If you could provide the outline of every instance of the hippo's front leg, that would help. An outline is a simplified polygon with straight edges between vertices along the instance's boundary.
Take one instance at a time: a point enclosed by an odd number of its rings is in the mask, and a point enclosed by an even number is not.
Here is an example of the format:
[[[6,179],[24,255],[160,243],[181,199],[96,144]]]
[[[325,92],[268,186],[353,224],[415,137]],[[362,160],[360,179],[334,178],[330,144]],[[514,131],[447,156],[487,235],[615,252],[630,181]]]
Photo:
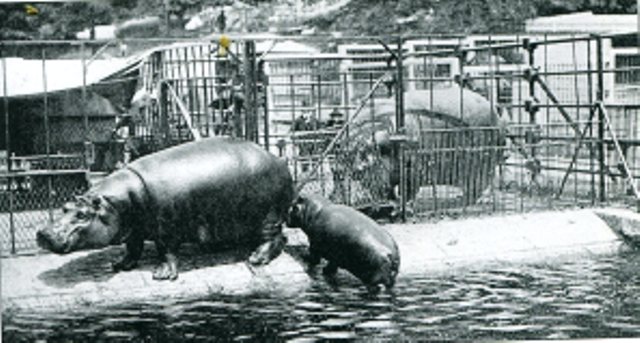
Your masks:
[[[113,264],[112,267],[115,272],[122,271],[126,271],[131,270],[137,267],[138,262],[142,254],[144,245],[144,241],[142,237],[138,234],[132,233],[130,237],[128,237],[125,247],[125,253],[123,257],[120,261]]]
[[[158,280],[176,280],[178,277],[178,259],[177,254],[180,244],[178,239],[172,232],[173,225],[171,221],[163,220],[161,223],[158,230],[158,234],[155,239],[156,247],[161,263],[156,267],[153,273],[153,279]]]
[[[170,280],[172,281],[178,279],[178,265],[177,248],[168,247],[167,245],[163,243],[158,240],[156,243],[156,248],[158,252],[161,262],[154,270],[153,275],[153,279],[158,280]]]

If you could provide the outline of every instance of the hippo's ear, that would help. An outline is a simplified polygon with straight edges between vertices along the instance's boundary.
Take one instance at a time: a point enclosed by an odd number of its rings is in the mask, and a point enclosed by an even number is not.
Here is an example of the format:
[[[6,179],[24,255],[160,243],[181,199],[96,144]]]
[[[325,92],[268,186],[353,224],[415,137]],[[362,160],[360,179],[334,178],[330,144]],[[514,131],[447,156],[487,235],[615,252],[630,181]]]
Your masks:
[[[68,213],[68,212],[73,210],[77,208],[76,207],[75,203],[72,202],[68,202],[64,204],[62,208],[63,213]]]

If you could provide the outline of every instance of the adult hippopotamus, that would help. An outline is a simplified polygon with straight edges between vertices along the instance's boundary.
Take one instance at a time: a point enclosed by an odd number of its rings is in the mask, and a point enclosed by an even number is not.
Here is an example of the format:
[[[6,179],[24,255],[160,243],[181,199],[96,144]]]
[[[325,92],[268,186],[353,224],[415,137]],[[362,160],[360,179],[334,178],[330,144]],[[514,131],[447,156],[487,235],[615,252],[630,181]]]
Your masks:
[[[406,193],[409,201],[414,198],[422,186],[449,185],[459,188],[463,194],[463,202],[468,205],[476,201],[493,178],[495,168],[501,160],[504,152],[505,134],[497,127],[500,123],[497,113],[485,97],[468,89],[453,86],[428,90],[414,90],[405,93],[405,166],[407,181]],[[392,140],[396,130],[396,105],[394,99],[377,99],[370,112],[364,111],[350,125],[349,131],[340,146],[333,169],[335,188],[331,198],[338,202],[349,203],[355,206],[368,205],[362,202],[395,200],[399,192],[400,176],[399,165],[395,164],[394,146]],[[367,197],[348,191],[349,187],[344,181],[356,181],[371,194]],[[357,195],[363,198],[352,198]]]
[[[74,202],[65,205],[63,216],[50,226],[37,232],[37,242],[42,247],[57,253],[66,253],[82,249],[100,248],[112,244],[126,243],[126,251],[121,261],[112,265],[116,271],[135,268],[143,250],[143,240],[148,239],[154,240],[161,262],[152,275],[156,279],[176,279],[178,275],[176,254],[181,242],[194,241],[215,249],[229,248],[241,244],[251,244],[257,247],[248,260],[253,265],[266,264],[279,255],[286,242],[281,230],[288,209],[294,198],[294,185],[285,162],[253,143],[236,139],[215,137],[179,145],[144,157],[111,174]]]
[[[310,244],[309,249],[308,262],[311,267],[317,266],[322,257],[329,262],[322,272],[327,276],[331,277],[337,272],[338,268],[344,268],[361,280],[372,293],[378,292],[380,283],[388,289],[392,288],[399,270],[400,260],[399,250],[395,241],[388,232],[381,227],[373,220],[362,213],[350,207],[332,203],[328,200],[316,195],[300,195],[290,209],[287,219],[287,226],[301,228],[307,236]]]

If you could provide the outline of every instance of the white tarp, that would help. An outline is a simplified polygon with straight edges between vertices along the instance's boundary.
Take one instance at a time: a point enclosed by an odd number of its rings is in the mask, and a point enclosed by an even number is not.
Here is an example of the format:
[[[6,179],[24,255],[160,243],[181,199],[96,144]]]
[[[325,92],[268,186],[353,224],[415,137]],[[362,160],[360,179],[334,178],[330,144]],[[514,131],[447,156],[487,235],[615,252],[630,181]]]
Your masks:
[[[84,85],[92,85],[119,73],[135,67],[141,62],[140,56],[133,58],[114,58],[101,60],[97,59],[88,64],[86,70],[86,79],[83,81],[83,59],[67,59],[45,60],[36,59],[8,58],[0,59],[0,96],[16,97],[33,96],[46,92],[53,92],[82,87]]]

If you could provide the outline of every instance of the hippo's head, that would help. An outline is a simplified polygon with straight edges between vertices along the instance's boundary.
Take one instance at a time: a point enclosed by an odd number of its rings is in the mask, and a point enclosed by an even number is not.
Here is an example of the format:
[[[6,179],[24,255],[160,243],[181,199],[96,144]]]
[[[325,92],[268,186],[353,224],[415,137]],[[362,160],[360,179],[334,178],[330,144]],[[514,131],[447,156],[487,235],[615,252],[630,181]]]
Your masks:
[[[299,195],[294,201],[289,209],[286,222],[288,227],[295,227],[305,229],[314,216],[322,210],[322,208],[331,203],[326,199],[317,195]]]
[[[62,216],[52,224],[37,232],[37,242],[40,247],[59,254],[67,253],[80,250],[105,247],[113,241],[118,232],[118,218],[113,208],[104,197],[96,195],[86,195],[78,198],[74,201],[64,205]]]

